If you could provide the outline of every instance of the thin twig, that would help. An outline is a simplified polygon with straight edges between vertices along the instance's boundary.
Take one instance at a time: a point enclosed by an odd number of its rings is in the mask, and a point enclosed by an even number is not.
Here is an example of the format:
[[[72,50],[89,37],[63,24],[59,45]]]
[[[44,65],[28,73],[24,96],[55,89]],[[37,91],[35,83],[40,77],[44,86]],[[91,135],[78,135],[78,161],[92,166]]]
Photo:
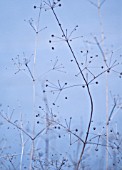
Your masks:
[[[76,167],[76,170],[78,170],[82,159],[82,157],[84,153],[88,137],[89,133],[92,120],[93,112],[93,101],[89,87],[89,86],[86,79],[85,78],[85,77],[81,69],[76,57],[74,52],[68,40],[67,39],[66,35],[65,34],[62,26],[55,12],[53,7],[51,7],[51,9],[54,15],[57,22],[62,33],[65,38],[67,44],[69,48],[74,59],[77,66],[84,81],[86,85],[88,94],[89,95],[90,103],[90,117],[87,130],[84,143],[83,142],[83,147],[81,153],[80,152],[80,157]]]

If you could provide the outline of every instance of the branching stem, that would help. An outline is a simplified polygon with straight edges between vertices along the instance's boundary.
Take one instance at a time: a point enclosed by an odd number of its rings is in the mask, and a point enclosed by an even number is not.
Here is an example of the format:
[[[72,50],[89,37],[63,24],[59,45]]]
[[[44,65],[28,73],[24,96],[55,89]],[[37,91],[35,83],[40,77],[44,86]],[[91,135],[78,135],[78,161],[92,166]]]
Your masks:
[[[80,155],[80,157],[76,166],[76,170],[78,170],[80,168],[80,164],[84,153],[88,138],[91,124],[92,120],[93,112],[93,101],[89,86],[89,85],[81,69],[75,54],[66,36],[63,28],[55,12],[53,7],[51,7],[51,9],[59,26],[62,33],[69,48],[74,59],[77,66],[84,81],[86,85],[87,91],[89,96],[90,102],[90,117],[87,130],[85,138],[82,149]]]

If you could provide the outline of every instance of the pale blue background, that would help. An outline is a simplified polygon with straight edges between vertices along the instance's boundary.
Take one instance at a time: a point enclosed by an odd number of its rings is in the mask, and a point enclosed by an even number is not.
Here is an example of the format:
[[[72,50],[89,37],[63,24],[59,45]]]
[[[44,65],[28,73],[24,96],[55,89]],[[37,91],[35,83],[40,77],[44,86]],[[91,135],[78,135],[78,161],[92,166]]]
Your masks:
[[[15,121],[19,115],[19,103],[21,106],[21,111],[23,112],[24,122],[33,121],[32,116],[33,103],[32,90],[32,82],[28,75],[28,72],[21,72],[15,75],[14,74],[17,70],[11,59],[16,57],[19,53],[21,60],[23,57],[23,51],[28,58],[33,54],[35,34],[31,27],[24,20],[28,21],[32,17],[35,21],[37,17],[37,11],[33,9],[34,4],[39,4],[39,1],[25,0],[20,1],[14,0],[1,0],[0,3],[0,97],[0,102],[4,111],[7,112],[7,106],[10,105],[10,111],[15,107]],[[50,10],[46,12],[42,13],[40,20],[40,27],[43,28],[47,25],[47,28],[39,34],[39,41],[37,51],[37,70],[38,76],[49,70],[52,66],[50,60],[55,61],[57,55],[59,58],[59,63],[63,63],[68,73],[68,75],[49,72],[46,76],[41,76],[40,81],[37,85],[36,98],[36,106],[38,107],[43,100],[42,88],[41,88],[44,78],[56,83],[59,78],[64,82],[67,81],[71,84],[76,84],[80,82],[80,78],[76,79],[71,76],[75,73],[78,73],[76,66],[70,63],[71,55],[65,44],[61,43],[54,43],[55,48],[55,52],[52,53],[51,46],[48,42],[52,34],[60,36],[61,34],[53,15]],[[64,28],[69,30],[69,33],[77,24],[79,27],[73,36],[82,36],[94,43],[94,38],[90,35],[97,36],[100,40],[100,26],[97,8],[86,0],[62,0],[62,9],[56,9],[56,11]],[[122,54],[122,0],[106,0],[101,9],[103,28],[106,39],[103,48],[109,52],[115,51],[113,56],[122,62],[122,57],[119,56]],[[58,100],[57,104],[62,106],[58,109],[54,107],[54,112],[59,113],[59,117],[62,121],[66,118],[67,120],[72,115],[74,122],[73,127],[79,127],[83,130],[87,125],[89,118],[88,114],[89,108],[87,100],[88,99],[84,90],[79,88],[76,92],[75,89],[63,92],[61,99]],[[102,76],[96,89],[93,85],[91,88],[93,96],[95,100],[95,113],[93,117],[95,126],[105,123],[105,85],[106,83],[105,76]],[[118,75],[109,73],[111,74],[108,78],[109,98],[109,114],[113,103],[110,93],[122,95],[122,80],[118,78]],[[93,52],[93,54],[98,53],[100,54],[99,50],[96,46],[88,45],[87,47],[83,44],[82,39],[75,40],[72,44],[75,50],[79,60],[81,59],[80,50],[87,50],[87,48]],[[117,129],[122,130],[121,127],[122,113],[121,110],[113,117],[113,123],[112,128],[114,128],[117,121]],[[50,107],[53,107],[51,102],[55,99],[49,94],[47,94]],[[6,131],[6,136],[13,135],[14,131],[8,134],[8,131]],[[65,102],[64,98],[68,94],[68,99],[72,99]],[[117,71],[122,72],[122,67],[120,66]],[[101,64],[99,60],[98,63],[94,63],[97,65]],[[1,133],[1,138],[5,133]],[[78,93],[81,89],[81,95]],[[97,4],[97,0],[93,1]],[[6,125],[2,128],[6,129]],[[30,62],[30,67],[33,65]],[[71,97],[74,96],[74,99]]]

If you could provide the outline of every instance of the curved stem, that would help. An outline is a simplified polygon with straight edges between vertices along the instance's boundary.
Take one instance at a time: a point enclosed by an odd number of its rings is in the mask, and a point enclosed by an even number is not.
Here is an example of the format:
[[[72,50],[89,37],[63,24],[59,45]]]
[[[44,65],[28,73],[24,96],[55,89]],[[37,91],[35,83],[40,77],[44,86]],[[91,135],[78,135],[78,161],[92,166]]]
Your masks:
[[[61,23],[60,23],[58,18],[55,12],[53,7],[51,7],[51,9],[59,26],[62,33],[69,48],[71,52],[77,66],[84,81],[86,85],[87,91],[89,96],[90,102],[90,117],[87,130],[85,138],[81,152],[79,160],[77,164],[76,169],[77,170],[79,169],[80,165],[85,149],[87,142],[87,141],[89,134],[91,124],[92,120],[93,112],[93,101],[89,86],[89,85],[86,79],[85,78],[85,77],[81,69],[77,59],[73,50],[66,36],[62,26]]]

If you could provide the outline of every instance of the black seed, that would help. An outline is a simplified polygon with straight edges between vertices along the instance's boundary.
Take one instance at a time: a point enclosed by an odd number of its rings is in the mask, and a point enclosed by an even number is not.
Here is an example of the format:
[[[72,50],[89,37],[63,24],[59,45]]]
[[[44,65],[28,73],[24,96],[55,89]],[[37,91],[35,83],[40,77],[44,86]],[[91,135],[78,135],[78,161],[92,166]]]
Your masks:
[[[110,71],[108,68],[107,72],[109,73]]]

